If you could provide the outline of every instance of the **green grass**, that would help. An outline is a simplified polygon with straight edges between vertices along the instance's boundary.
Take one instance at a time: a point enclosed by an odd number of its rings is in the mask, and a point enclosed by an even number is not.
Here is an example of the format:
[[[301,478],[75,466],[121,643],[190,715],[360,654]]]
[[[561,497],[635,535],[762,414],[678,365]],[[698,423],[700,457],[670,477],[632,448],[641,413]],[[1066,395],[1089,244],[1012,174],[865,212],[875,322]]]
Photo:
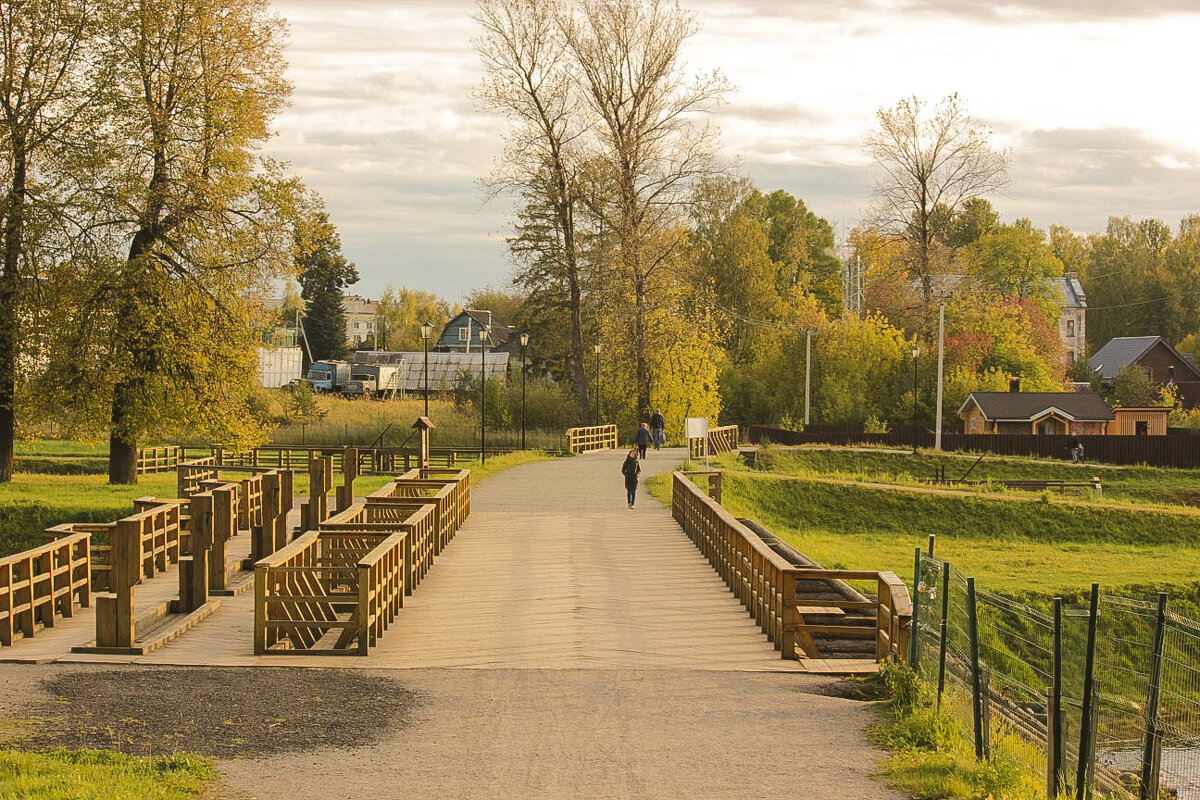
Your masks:
[[[0,800],[16,799],[27,800],[174,800],[201,797],[210,783],[218,777],[215,767],[206,759],[186,754],[141,758],[94,750],[72,751],[61,750],[44,753],[30,753],[0,749]]]
[[[1101,478],[1105,501],[1145,504],[1200,506],[1200,485],[1194,470],[1156,468],[1143,466],[1075,465],[1066,462],[987,455],[980,461],[978,454],[941,454],[925,451],[919,453],[843,448],[793,448],[767,447],[760,450],[760,467],[767,471],[791,475],[836,477],[881,482],[915,484],[922,478],[934,478],[942,468],[947,479],[967,478],[972,481],[1012,479],[1087,481],[1093,476]]]
[[[1057,499],[1046,502],[1012,502],[1000,497],[956,497],[821,483],[817,480],[757,478],[726,474],[722,502],[735,516],[753,518],[808,556],[830,568],[885,569],[906,577],[911,576],[914,548],[926,546],[928,534],[937,534],[936,555],[993,590],[1008,594],[1080,592],[1098,580],[1106,590],[1129,584],[1181,584],[1196,580],[1194,566],[1200,558],[1200,517],[1166,511],[1147,513],[1115,506],[1111,508],[1078,507]]]
[[[43,543],[42,533],[45,528],[65,522],[110,522],[133,513],[133,499],[144,496],[174,497],[176,493],[175,474],[165,473],[142,477],[136,486],[109,485],[106,476],[73,476],[17,474],[11,482],[0,484],[0,556],[25,550]]]

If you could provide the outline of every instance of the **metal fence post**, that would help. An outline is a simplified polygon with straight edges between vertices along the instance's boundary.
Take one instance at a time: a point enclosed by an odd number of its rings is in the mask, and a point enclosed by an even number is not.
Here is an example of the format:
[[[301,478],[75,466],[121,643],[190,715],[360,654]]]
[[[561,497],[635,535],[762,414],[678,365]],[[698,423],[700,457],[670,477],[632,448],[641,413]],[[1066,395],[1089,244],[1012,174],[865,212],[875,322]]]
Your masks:
[[[982,706],[983,700],[979,656],[977,607],[974,577],[967,577],[968,625],[973,696],[972,700],[973,720],[976,758],[981,761],[984,757]]]
[[[1079,747],[1076,781],[1076,800],[1085,800],[1091,796],[1089,781],[1094,750],[1092,744],[1094,740],[1094,682],[1095,654],[1098,618],[1098,603],[1099,583],[1092,583],[1089,607],[1089,614]]]
[[[949,561],[943,561],[942,566],[942,596],[939,641],[939,659],[937,693],[937,705],[940,709],[941,700],[944,691],[947,653],[948,604],[949,592],[949,584],[951,567]]]
[[[1052,726],[1048,731],[1053,740],[1052,745],[1053,759],[1051,773],[1051,784],[1048,788],[1048,797],[1052,800],[1058,797],[1060,787],[1065,786],[1064,751],[1064,738],[1062,708],[1062,611],[1063,601],[1061,597],[1054,597],[1053,602],[1053,632],[1052,671],[1053,689],[1052,704],[1050,709]]]
[[[1156,800],[1158,793],[1159,774],[1158,761],[1160,743],[1159,722],[1160,685],[1165,631],[1165,617],[1167,601],[1167,593],[1158,593],[1158,599],[1155,631],[1146,705],[1146,726],[1141,771],[1141,781],[1140,796],[1141,800]]]
[[[912,622],[910,630],[909,652],[908,657],[910,669],[918,671],[918,657],[919,609],[921,593],[921,547],[916,547],[914,555],[914,576],[913,589],[911,597],[912,603]]]

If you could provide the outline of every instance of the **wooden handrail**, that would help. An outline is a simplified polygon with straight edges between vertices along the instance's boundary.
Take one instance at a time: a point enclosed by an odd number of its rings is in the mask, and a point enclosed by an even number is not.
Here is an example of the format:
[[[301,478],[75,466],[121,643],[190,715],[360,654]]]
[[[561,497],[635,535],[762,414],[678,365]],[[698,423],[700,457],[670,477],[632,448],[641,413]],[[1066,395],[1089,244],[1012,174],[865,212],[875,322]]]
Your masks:
[[[564,435],[566,443],[566,451],[575,454],[606,449],[615,449],[618,445],[618,427],[612,424],[598,426],[578,427],[567,429]]]
[[[673,474],[673,515],[685,532],[694,542],[785,659],[821,656],[812,635],[824,633],[851,634],[857,629],[825,624],[810,624],[804,619],[809,607],[797,599],[797,582],[816,580],[863,580],[876,582],[877,598],[866,605],[862,600],[828,601],[820,602],[819,611],[825,616],[836,608],[849,609],[872,608],[876,613],[876,659],[905,659],[912,614],[911,600],[903,580],[889,571],[804,568],[795,566],[777,553],[680,471]]]
[[[0,645],[11,646],[18,635],[28,638],[44,627],[53,627],[58,619],[73,617],[75,607],[91,606],[90,533],[76,532],[62,535],[49,542],[22,552],[0,558]]]

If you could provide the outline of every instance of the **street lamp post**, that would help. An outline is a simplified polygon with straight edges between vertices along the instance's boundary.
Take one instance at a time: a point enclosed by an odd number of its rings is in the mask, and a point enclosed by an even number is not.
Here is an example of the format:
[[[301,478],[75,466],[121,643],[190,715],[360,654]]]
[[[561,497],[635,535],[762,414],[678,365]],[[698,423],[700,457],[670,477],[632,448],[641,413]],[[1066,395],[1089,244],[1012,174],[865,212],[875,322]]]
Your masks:
[[[521,449],[526,450],[526,371],[527,367],[526,356],[526,350],[529,340],[529,335],[526,333],[520,333],[519,340],[522,348],[521,353],[522,396],[521,413],[522,426],[521,439]]]
[[[421,324],[420,329],[423,342],[424,356],[423,387],[424,401],[424,416],[428,417],[429,413],[429,395],[428,372],[428,352],[429,342],[432,332],[434,326],[427,321]]]
[[[486,463],[486,357],[486,344],[489,332],[488,327],[482,327],[479,331],[479,337],[481,360],[481,465]]]
[[[913,346],[911,351],[913,362],[913,403],[912,426],[912,434],[913,454],[916,455],[918,447],[917,440],[917,408],[918,368],[919,347]]]
[[[593,346],[593,350],[596,356],[596,395],[595,422],[596,426],[600,424],[600,363],[601,344],[597,343]]]

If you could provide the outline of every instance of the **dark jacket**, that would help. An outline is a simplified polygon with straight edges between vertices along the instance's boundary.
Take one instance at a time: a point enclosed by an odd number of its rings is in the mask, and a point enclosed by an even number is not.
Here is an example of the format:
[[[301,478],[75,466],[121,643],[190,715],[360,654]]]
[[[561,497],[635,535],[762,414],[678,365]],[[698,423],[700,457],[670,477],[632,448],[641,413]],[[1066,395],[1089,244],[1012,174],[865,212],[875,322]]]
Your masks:
[[[656,413],[651,416],[649,424],[652,429],[661,429],[665,428],[665,421],[663,415]]]
[[[641,467],[637,457],[627,456],[622,466],[621,471],[625,478],[625,484],[627,489],[636,488]]]
[[[639,426],[637,430],[635,440],[637,445],[644,447],[650,444],[650,434],[649,429]]]

